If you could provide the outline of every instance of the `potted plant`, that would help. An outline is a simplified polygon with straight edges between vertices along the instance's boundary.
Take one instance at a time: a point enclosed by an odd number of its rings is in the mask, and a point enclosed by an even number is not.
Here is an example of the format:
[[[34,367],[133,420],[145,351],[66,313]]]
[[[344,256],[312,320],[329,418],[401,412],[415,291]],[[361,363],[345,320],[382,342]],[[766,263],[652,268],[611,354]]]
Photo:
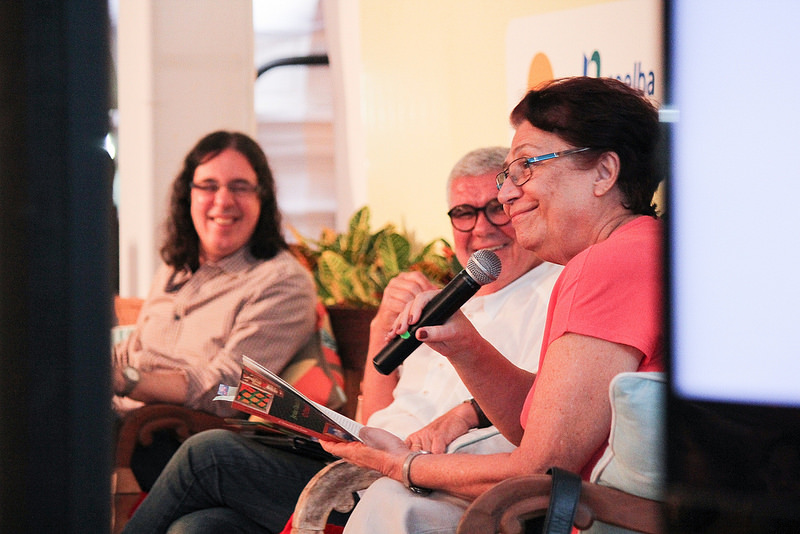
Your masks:
[[[379,305],[385,288],[389,281],[400,272],[411,270],[421,271],[436,284],[445,285],[461,267],[449,243],[440,237],[422,246],[416,246],[407,233],[398,231],[393,224],[387,224],[373,233],[370,228],[370,212],[368,207],[361,207],[351,218],[346,232],[338,233],[330,229],[324,229],[318,241],[306,238],[290,227],[297,242],[293,247],[294,254],[308,266],[315,278],[318,294],[324,305],[328,307],[362,308],[373,309]]]
[[[291,246],[295,256],[310,269],[314,277],[319,297],[328,310],[338,349],[343,365],[357,371],[363,371],[368,346],[369,324],[376,312],[386,286],[393,277],[403,271],[416,270],[423,272],[432,281],[443,286],[452,279],[461,267],[449,243],[441,237],[419,247],[406,232],[398,231],[393,224],[387,224],[375,232],[370,229],[370,210],[363,206],[350,219],[347,230],[341,234],[325,228],[318,240],[308,239],[290,227],[297,242]]]

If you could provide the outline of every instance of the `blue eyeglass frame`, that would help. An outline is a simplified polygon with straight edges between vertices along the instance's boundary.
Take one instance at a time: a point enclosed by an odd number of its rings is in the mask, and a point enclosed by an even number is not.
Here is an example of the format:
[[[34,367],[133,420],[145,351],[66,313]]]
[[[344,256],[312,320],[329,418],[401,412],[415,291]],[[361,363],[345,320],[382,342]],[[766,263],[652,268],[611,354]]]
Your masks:
[[[561,157],[565,157],[571,155],[586,151],[591,149],[591,147],[583,147],[579,148],[574,148],[565,150],[532,157],[522,157],[514,160],[502,171],[496,175],[496,181],[498,192],[502,187],[503,183],[509,178],[508,173],[511,166],[518,161],[523,160],[529,165]],[[518,187],[525,184],[529,179],[519,182],[512,181],[513,184]]]

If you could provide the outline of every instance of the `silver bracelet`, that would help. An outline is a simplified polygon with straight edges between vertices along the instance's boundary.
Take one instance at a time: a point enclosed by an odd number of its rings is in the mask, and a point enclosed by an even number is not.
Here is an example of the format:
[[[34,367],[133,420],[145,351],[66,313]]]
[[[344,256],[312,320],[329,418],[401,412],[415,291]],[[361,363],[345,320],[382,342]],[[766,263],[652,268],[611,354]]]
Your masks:
[[[418,487],[412,484],[409,477],[410,468],[412,462],[417,456],[425,454],[430,454],[430,451],[412,451],[405,458],[402,468],[402,476],[404,485],[411,491],[420,495],[428,495],[432,490],[425,488]]]

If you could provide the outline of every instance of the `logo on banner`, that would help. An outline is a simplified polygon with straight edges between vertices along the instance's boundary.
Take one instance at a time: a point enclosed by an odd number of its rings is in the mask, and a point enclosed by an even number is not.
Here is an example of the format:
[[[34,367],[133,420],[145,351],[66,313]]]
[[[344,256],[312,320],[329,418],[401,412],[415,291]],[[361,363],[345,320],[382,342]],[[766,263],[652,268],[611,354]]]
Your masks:
[[[644,69],[641,61],[634,60],[632,71],[605,76],[615,78],[630,86],[640,90],[649,96],[654,95],[656,86],[655,79],[655,74],[653,70]],[[530,65],[528,75],[528,89],[532,89],[547,81],[554,79],[553,67],[550,60],[546,54],[539,52],[534,55]],[[602,72],[601,67],[601,56],[599,50],[594,50],[590,56],[583,54],[582,63],[583,70],[581,74],[585,76],[600,77]]]
[[[528,89],[532,89],[544,82],[554,79],[553,69],[549,58],[543,53],[540,52],[536,54],[531,62],[529,69],[528,82]]]

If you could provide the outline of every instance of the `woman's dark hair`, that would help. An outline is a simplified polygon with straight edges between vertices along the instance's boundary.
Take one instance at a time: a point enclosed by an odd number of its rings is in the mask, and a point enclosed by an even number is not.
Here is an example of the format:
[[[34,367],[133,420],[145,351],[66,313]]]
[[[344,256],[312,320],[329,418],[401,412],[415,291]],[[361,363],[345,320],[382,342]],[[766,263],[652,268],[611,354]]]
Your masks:
[[[541,130],[553,133],[575,147],[589,147],[595,149],[575,157],[596,158],[606,151],[616,152],[620,160],[620,171],[617,183],[624,197],[624,207],[638,214],[656,216],[656,206],[651,201],[660,181],[657,147],[660,133],[657,108],[640,92],[613,78],[574,77],[555,80],[528,92],[511,113],[511,123],[517,128],[524,120]]]
[[[256,258],[269,259],[288,246],[282,234],[281,217],[277,204],[274,180],[266,156],[256,141],[243,133],[223,131],[217,131],[207,135],[200,140],[185,157],[182,169],[173,181],[169,214],[165,224],[166,236],[160,251],[161,257],[165,263],[176,269],[190,268],[194,272],[199,266],[199,238],[192,220],[190,207],[191,185],[197,167],[215,157],[225,149],[232,149],[243,155],[254,169],[258,183],[258,193],[261,205],[260,215],[249,244],[250,253]]]

